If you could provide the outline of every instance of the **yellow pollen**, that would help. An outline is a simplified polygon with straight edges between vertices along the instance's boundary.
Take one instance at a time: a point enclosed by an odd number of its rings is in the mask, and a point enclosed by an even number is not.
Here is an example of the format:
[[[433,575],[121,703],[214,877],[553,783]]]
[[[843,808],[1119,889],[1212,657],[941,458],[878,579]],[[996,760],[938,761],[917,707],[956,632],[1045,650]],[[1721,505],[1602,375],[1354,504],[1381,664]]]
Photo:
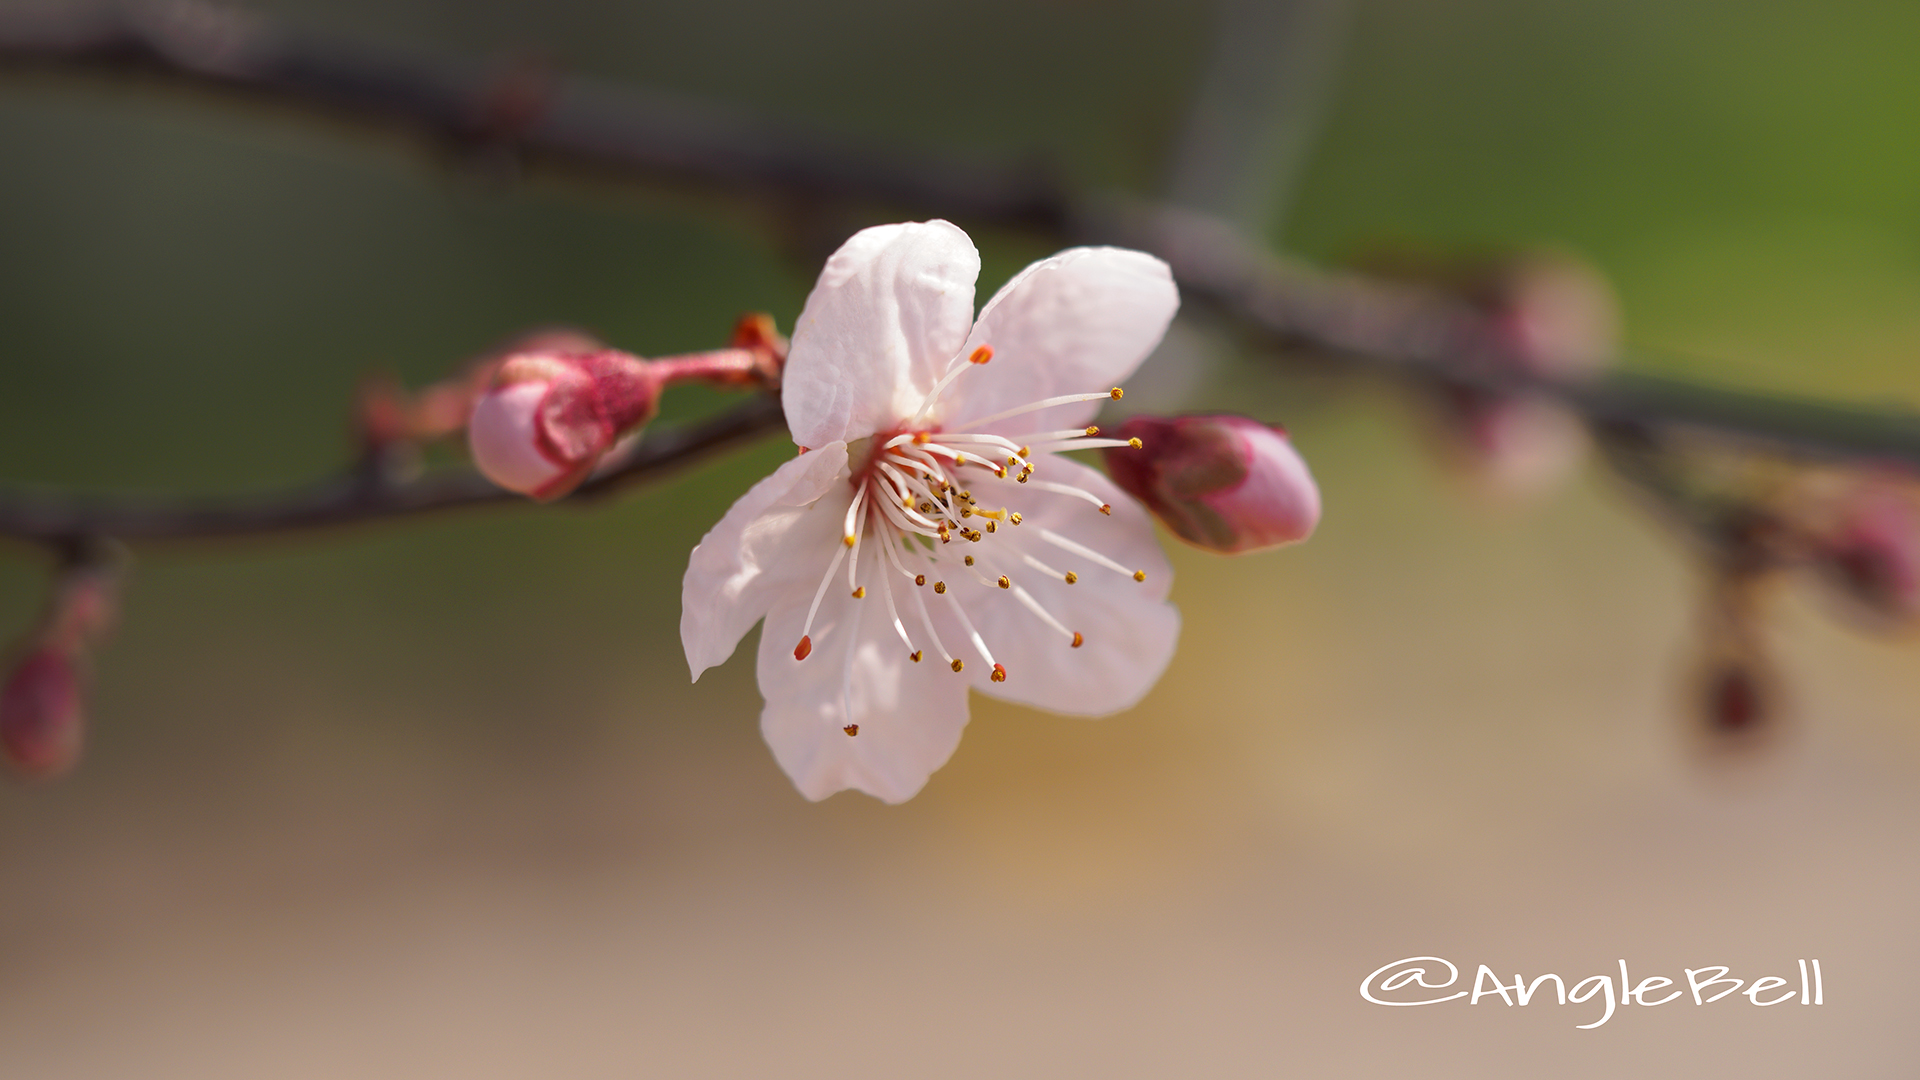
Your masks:
[[[854,599],[863,599],[866,593],[863,585],[854,589],[851,594]]]
[[[962,660],[958,658],[954,658],[951,663],[951,668],[954,672],[958,673],[963,670],[964,664]]]
[[[946,591],[946,583],[943,581],[936,581],[934,585],[934,591],[938,594],[944,594]]]
[[[1017,525],[1021,523],[1022,519],[1021,515],[1017,512],[1012,512],[1009,517],[1009,520],[1011,524]]]
[[[981,542],[983,538],[983,534],[977,530],[962,533],[966,539],[976,543]]]
[[[993,672],[990,677],[991,681],[998,683],[1006,681],[1006,672],[1003,665],[996,663],[993,667]]]
[[[903,508],[908,509],[914,509],[914,501],[911,496],[903,498],[902,503]]]
[[[986,532],[992,533],[997,531],[996,523],[992,521],[989,521],[986,526]]]
[[[969,503],[973,500],[970,492],[962,489],[959,493],[959,497],[964,501]]]
[[[1139,571],[1135,571],[1133,575],[1135,582],[1144,582],[1146,578],[1145,572],[1143,570]]]
[[[1004,478],[1008,475],[1005,467],[995,465],[994,470],[997,477]]]
[[[1123,396],[1123,390],[1119,387],[1114,387],[1110,392],[1110,398],[1113,400],[1121,400]]]
[[[847,736],[852,737],[857,736],[859,729],[859,724],[849,724],[843,727],[843,731]]]
[[[1138,449],[1142,449],[1143,445],[1142,440],[1136,437],[1128,439],[1128,444],[1131,448]]]
[[[1029,467],[1018,474],[1016,478],[1017,482],[1026,484],[1033,469]]]
[[[965,557],[965,565],[972,566],[975,564],[975,560],[973,556],[969,555]]]
[[[956,466],[962,466],[966,464],[966,458],[963,452],[959,454],[956,454],[955,459]]]
[[[930,435],[926,432],[916,432],[912,439],[912,443],[916,445],[924,445],[930,442]]]
[[[964,518],[970,517],[976,512],[969,508],[963,507],[960,512],[960,516]]]
[[[1004,590],[1010,588],[1011,584],[1009,577],[1003,575],[998,578],[998,585]]]
[[[974,364],[984,364],[990,361],[994,355],[994,351],[990,345],[983,344],[977,348],[970,354],[969,361]]]
[[[1078,648],[1082,646],[1084,642],[1083,636],[1078,632],[1074,632],[1073,635],[1071,647]]]
[[[1064,579],[1067,584],[1077,584],[1078,576],[1076,572],[1069,571],[1064,574]]]
[[[926,578],[924,574],[915,575],[915,582],[917,586],[924,586],[926,583]]]
[[[1029,446],[1021,446],[1018,452],[1021,458],[1025,458],[1031,456],[1031,450]],[[1032,467],[1031,462],[1025,467],[1031,469]]]
[[[844,544],[849,548],[855,547],[856,542],[856,536],[849,534],[843,537]]]
[[[1009,467],[1018,467],[1020,463],[1019,457],[1015,456],[1009,456],[1006,460],[1006,465]]]
[[[1097,425],[1089,425],[1085,430],[1085,436],[1092,437],[1098,435],[1100,430]]]
[[[1103,515],[1111,516],[1112,512],[1112,508],[1110,504],[1103,504],[1099,507],[1100,511]]]
[[[924,514],[931,512],[932,508],[931,504],[923,502],[918,507],[919,511]]]
[[[923,654],[921,650],[916,650],[909,655],[912,662],[917,663],[921,662]]]

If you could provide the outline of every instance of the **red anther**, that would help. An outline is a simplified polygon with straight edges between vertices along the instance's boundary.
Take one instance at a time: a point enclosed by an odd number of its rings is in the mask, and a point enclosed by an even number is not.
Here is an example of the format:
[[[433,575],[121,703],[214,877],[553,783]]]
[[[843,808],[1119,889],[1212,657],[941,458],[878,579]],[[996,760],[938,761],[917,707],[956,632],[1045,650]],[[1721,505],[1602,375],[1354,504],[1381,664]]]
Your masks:
[[[997,663],[993,665],[992,673],[989,680],[996,683],[1006,682],[1007,674],[1003,665]]]
[[[994,349],[989,345],[983,344],[975,349],[969,356],[969,361],[974,364],[984,364],[990,361],[994,355]]]
[[[803,635],[794,650],[793,654],[796,661],[803,661],[809,656],[812,650],[812,644],[810,635]]]

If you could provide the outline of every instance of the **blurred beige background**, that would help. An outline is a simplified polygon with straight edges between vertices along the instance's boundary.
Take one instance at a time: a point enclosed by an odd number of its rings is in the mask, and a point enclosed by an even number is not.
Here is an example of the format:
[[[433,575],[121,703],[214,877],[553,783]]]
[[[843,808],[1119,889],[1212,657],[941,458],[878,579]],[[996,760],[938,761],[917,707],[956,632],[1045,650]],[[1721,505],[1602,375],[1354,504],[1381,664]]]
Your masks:
[[[1769,627],[1790,703],[1780,737],[1752,755],[1714,754],[1687,705],[1698,583],[1688,559],[1594,467],[1532,505],[1493,506],[1444,470],[1399,401],[1295,379],[1202,336],[1220,358],[1183,400],[1286,422],[1323,485],[1326,521],[1307,546],[1235,562],[1174,552],[1185,635],[1168,676],[1138,710],[1090,722],[978,700],[959,753],[910,804],[800,799],[760,743],[749,651],[689,687],[675,629],[685,552],[734,497],[789,450],[765,444],[601,509],[513,509],[284,541],[139,551],[122,630],[98,660],[91,756],[66,782],[0,788],[0,1073],[24,1077],[1327,1076],[1909,1075],[1920,1043],[1906,1017],[1920,897],[1920,645],[1854,634],[1809,590],[1787,590]],[[781,262],[748,217],[558,185],[502,190],[435,173],[398,152],[191,101],[37,83],[0,85],[0,325],[6,326],[0,480],[110,490],[247,490],[323,471],[343,453],[344,402],[359,371],[396,368],[415,382],[519,326],[575,321],[641,353],[705,346],[747,307],[793,319],[814,270]],[[1586,252],[1616,280],[1634,339],[1686,355],[1668,373],[1803,393],[1920,404],[1920,165],[1915,10],[1902,5],[1381,3],[1361,3],[1325,128],[1278,240],[1330,259],[1377,239],[1557,243]],[[783,109],[852,132],[986,151],[1041,145],[1091,184],[1148,188],[1205,48],[1205,27],[1175,5],[1050,2],[1026,7],[669,10],[276,4],[262,9],[376,38],[498,54],[534,44],[589,72]],[[1718,963],[1747,978],[1822,959],[1826,1005],[1627,1008],[1595,1031],[1591,1006],[1377,1008],[1356,993],[1376,966],[1425,953],[1502,972],[1661,975]],[[24,626],[41,596],[38,556],[15,548],[0,558],[0,618]],[[988,289],[1039,251],[982,230]],[[905,41],[933,41],[943,61],[988,58],[965,79],[926,78]],[[723,79],[710,59],[725,41],[745,53]]]

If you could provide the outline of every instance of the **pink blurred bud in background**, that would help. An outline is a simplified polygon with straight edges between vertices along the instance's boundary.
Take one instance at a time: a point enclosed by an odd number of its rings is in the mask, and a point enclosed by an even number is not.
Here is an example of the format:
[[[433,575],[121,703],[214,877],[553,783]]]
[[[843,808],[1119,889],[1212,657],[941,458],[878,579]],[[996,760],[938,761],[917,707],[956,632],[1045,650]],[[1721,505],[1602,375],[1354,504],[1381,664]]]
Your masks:
[[[83,737],[83,697],[75,652],[56,645],[44,645],[30,652],[16,664],[0,692],[0,747],[10,764],[26,775],[44,778],[62,774],[78,760]]]
[[[1230,415],[1202,415],[1171,418],[1136,416],[1123,422],[1117,436],[1141,441],[1141,448],[1119,447],[1106,450],[1107,467],[1115,483],[1143,502],[1177,536],[1196,546],[1220,553],[1240,554],[1304,540],[1314,531],[1321,514],[1320,494],[1306,464],[1283,431],[1245,417]]]
[[[659,376],[641,359],[612,349],[589,353],[532,352],[512,355],[498,365],[491,388],[476,403],[469,424],[469,443],[474,461],[483,474],[499,486],[543,500],[563,496],[585,480],[622,435],[645,424],[656,412],[661,385]]]
[[[1838,499],[1830,531],[1816,542],[1816,562],[1842,594],[1878,619],[1909,625],[1920,618],[1920,507],[1901,487],[1890,483],[1865,483]]]

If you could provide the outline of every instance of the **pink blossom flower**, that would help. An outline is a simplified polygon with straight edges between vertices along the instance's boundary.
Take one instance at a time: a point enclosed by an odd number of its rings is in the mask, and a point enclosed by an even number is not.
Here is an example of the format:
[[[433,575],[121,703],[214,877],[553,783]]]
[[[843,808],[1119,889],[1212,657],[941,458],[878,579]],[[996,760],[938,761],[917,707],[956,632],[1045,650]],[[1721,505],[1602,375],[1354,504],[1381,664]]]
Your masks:
[[[908,800],[953,753],[968,716],[967,688],[1065,714],[1098,715],[1127,708],[1144,696],[1170,661],[1180,622],[1167,596],[1171,575],[1146,514],[1100,473],[1056,452],[1121,444],[1087,425],[1097,409],[1160,341],[1179,302],[1167,265],[1143,253],[1101,247],[1068,250],[1024,269],[973,316],[979,256],[965,233],[945,221],[872,227],[854,236],[828,261],[796,326],[783,378],[784,411],[800,453],[744,495],[693,551],[683,583],[682,639],[693,676],[726,659],[753,624],[765,618],[758,658],[763,733],[783,769],[810,800],[853,787],[892,803]]]

